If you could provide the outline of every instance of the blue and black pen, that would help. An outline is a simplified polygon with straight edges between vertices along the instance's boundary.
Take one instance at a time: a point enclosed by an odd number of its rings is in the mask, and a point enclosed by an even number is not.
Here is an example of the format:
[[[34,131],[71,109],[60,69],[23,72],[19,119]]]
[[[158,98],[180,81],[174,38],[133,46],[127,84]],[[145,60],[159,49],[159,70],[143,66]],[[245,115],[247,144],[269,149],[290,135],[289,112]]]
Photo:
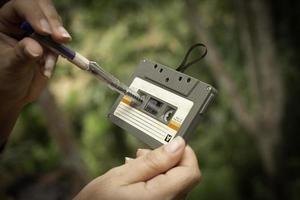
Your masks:
[[[27,35],[37,41],[42,45],[57,54],[65,58],[70,62],[81,69],[91,73],[92,74],[102,81],[113,90],[123,95],[126,95],[131,97],[135,100],[139,102],[143,101],[141,97],[140,97],[138,93],[132,90],[126,85],[122,83],[115,77],[101,67],[95,62],[88,59],[77,52],[74,51],[68,47],[62,44],[60,44],[52,40],[50,36],[44,36],[39,34],[35,32],[29,23],[25,22],[21,24],[21,29],[25,31]]]

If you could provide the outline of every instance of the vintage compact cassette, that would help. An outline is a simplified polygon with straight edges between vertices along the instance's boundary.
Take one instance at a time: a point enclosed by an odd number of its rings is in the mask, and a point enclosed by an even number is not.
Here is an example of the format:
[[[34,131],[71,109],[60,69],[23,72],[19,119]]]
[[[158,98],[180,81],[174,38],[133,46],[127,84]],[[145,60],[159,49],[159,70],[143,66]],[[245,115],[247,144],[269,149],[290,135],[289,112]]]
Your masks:
[[[143,60],[139,65],[131,80],[130,89],[138,93],[143,99],[142,103],[133,101],[130,97],[121,95],[114,104],[108,116],[111,121],[115,124],[126,130],[153,148],[160,146],[169,142],[176,136],[181,136],[186,139],[191,135],[200,121],[203,115],[214,98],[217,92],[211,85],[200,81],[190,76],[158,63],[145,60]]]

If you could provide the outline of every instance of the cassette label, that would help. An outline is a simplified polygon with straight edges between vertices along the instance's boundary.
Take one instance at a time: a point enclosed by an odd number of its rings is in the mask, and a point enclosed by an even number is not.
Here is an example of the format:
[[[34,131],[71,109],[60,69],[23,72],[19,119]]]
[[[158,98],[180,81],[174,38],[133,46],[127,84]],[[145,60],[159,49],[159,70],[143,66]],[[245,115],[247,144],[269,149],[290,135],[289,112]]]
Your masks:
[[[193,102],[177,95],[176,94],[157,86],[149,82],[138,77],[136,77],[130,86],[130,88],[136,91],[141,91],[155,98],[156,99],[149,97],[144,107],[136,107],[131,105],[131,100],[126,96],[122,98],[119,104],[114,111],[114,115],[148,135],[154,138],[163,144],[167,143],[173,139],[193,106]]]

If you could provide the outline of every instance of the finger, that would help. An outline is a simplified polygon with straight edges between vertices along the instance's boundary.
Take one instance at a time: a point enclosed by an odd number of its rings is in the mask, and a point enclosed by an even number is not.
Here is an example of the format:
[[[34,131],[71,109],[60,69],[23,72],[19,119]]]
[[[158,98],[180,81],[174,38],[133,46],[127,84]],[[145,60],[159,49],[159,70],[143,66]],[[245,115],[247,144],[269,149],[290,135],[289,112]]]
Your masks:
[[[8,5],[8,9],[3,9],[7,14],[8,15],[10,14],[7,12],[11,12],[14,11],[15,15],[19,17],[18,21],[19,23],[25,20],[30,23],[34,30],[39,33],[43,35],[48,35],[52,33],[50,25],[46,17],[40,7],[36,2],[37,1],[13,1]]]
[[[58,56],[55,54],[51,52],[48,52],[45,56],[45,63],[42,67],[42,74],[49,79],[50,79],[53,73],[55,65],[57,61]]]
[[[148,149],[138,149],[136,153],[136,156],[137,158],[145,155],[150,152],[152,151]]]
[[[152,151],[147,154],[132,161],[127,164],[117,168],[116,168],[110,172],[115,174],[116,172],[117,176],[112,175],[112,177],[115,177],[119,180],[115,180],[123,183],[120,184],[130,184],[143,181],[146,181],[160,174],[165,172],[176,165],[180,161],[183,154],[185,145],[185,141],[180,137],[177,137],[170,142],[170,143]]]
[[[47,19],[50,25],[52,32],[52,37],[55,41],[63,43],[67,42],[71,40],[71,36],[70,35],[62,25],[61,20],[51,0],[40,0],[39,3],[40,7]]]
[[[34,79],[35,70],[39,69],[37,64],[41,59],[43,54],[43,50],[41,46],[35,41],[30,38],[25,38],[20,41],[15,41],[15,45],[11,40],[11,46],[7,46],[2,50],[0,55],[1,59],[2,75],[3,80],[7,80],[12,78],[18,82],[23,82],[14,88],[15,84],[6,84],[5,87],[9,93],[12,100],[19,103],[25,102],[22,100],[24,99],[32,80]]]
[[[7,60],[9,60],[10,64],[10,66],[14,67],[15,66],[20,66],[17,64],[21,64],[24,65],[27,63],[33,62],[33,61],[37,60],[42,57],[43,53],[43,49],[39,43],[34,40],[30,38],[24,38],[15,45],[14,48],[10,49],[13,51],[8,54]]]
[[[187,145],[185,149],[185,152],[183,156],[181,162],[180,160],[179,166],[190,168],[192,167],[196,167],[198,171],[198,169],[199,169],[197,157],[195,153],[192,148],[188,145]]]
[[[146,188],[152,192],[162,191],[170,196],[174,195],[185,194],[194,186],[200,181],[201,175],[198,165],[197,159],[195,154],[191,148],[188,145],[185,149],[182,159],[177,167],[173,168],[166,173],[158,176],[146,182]],[[164,183],[168,182],[168,184]]]
[[[152,151],[148,149],[138,149],[136,153],[136,156],[137,158],[145,155],[150,152]],[[133,160],[135,160],[133,158],[125,157],[125,164],[126,164],[132,161]]]

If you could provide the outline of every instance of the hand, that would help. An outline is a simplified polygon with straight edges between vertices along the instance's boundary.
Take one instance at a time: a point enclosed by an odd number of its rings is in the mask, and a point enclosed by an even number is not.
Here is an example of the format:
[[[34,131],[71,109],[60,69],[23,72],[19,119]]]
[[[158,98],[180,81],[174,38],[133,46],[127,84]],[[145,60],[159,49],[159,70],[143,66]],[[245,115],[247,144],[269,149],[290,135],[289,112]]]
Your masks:
[[[23,106],[37,98],[46,84],[47,80],[51,75],[53,69],[56,62],[57,56],[43,48],[38,42],[30,38],[21,38],[22,32],[19,28],[20,24],[24,21],[28,21],[37,32],[44,35],[50,35],[58,43],[68,42],[71,38],[67,31],[63,28],[59,16],[50,0],[11,0],[1,7],[0,12],[0,100],[0,134],[8,135],[12,128],[19,113]]]
[[[128,162],[121,166],[112,169],[105,174],[97,178],[87,185],[75,198],[75,200],[98,200],[136,200],[149,200],[181,199],[200,181],[200,173],[196,157],[192,149],[188,146],[185,147],[185,142],[181,137],[177,137],[170,143],[152,151],[148,150],[141,150],[137,152],[137,158]]]

